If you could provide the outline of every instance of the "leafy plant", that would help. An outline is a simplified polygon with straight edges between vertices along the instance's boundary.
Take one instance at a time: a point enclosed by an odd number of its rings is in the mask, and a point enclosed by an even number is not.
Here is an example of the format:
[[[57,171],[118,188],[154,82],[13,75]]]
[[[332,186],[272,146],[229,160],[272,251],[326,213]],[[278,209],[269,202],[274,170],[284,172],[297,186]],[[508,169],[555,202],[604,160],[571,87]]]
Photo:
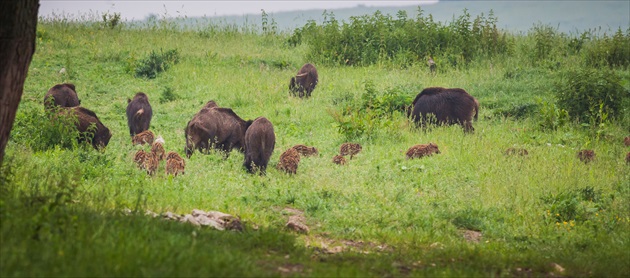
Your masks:
[[[121,15],[122,14],[118,13],[109,14],[109,12],[102,14],[102,23],[104,27],[108,28],[113,29],[118,26],[121,22]]]
[[[540,121],[540,126],[544,129],[548,129],[555,130],[563,126],[569,122],[570,118],[568,112],[565,110],[557,107],[556,104],[547,101],[543,101],[539,99],[538,103],[540,107],[539,113]]]
[[[312,21],[300,28],[295,29],[292,35],[288,38],[287,43],[294,46],[305,42],[309,44],[308,59],[324,63],[343,65],[359,65],[364,66],[393,60],[395,64],[405,67],[413,63],[425,63],[425,58],[431,55],[436,56],[443,56],[452,64],[456,64],[461,61],[467,63],[478,57],[493,57],[510,51],[510,45],[508,37],[497,29],[497,19],[491,10],[488,17],[482,14],[477,16],[472,22],[467,10],[449,25],[444,25],[434,21],[431,15],[424,17],[422,8],[418,7],[418,16],[414,19],[410,19],[404,11],[398,11],[396,18],[378,11],[371,15],[356,16],[350,17],[350,22],[338,22],[332,12],[324,12],[324,21],[321,26]]]
[[[172,66],[179,62],[179,51],[176,49],[172,49],[165,52],[161,50],[159,53],[151,51],[149,55],[143,59],[139,60],[135,68],[135,73],[136,77],[145,77],[151,79],[156,78],[158,73],[168,70]]]
[[[47,112],[41,112],[41,110],[35,109],[20,110],[16,117],[11,135],[11,140],[23,143],[35,151],[44,151],[56,147],[72,149],[77,147],[77,138],[82,135],[77,131],[75,124],[77,120],[74,115],[60,115],[61,109],[57,108]]]
[[[611,37],[604,35],[601,39],[589,41],[591,43],[584,47],[585,51],[584,60],[586,65],[594,67],[601,67],[618,68],[616,67],[627,68],[630,64],[630,28],[624,34],[621,29],[618,29],[616,33]]]
[[[171,88],[173,87],[165,87],[162,91],[159,100],[160,103],[164,103],[173,101],[179,98],[180,97],[176,94],[175,94],[173,89]]]
[[[555,86],[555,96],[557,100],[558,108],[566,110],[572,119],[576,119],[583,123],[590,123],[601,122],[602,119],[615,118],[621,115],[622,105],[630,96],[630,92],[621,85],[621,79],[615,72],[608,70],[599,70],[587,68],[566,71],[560,80]]]

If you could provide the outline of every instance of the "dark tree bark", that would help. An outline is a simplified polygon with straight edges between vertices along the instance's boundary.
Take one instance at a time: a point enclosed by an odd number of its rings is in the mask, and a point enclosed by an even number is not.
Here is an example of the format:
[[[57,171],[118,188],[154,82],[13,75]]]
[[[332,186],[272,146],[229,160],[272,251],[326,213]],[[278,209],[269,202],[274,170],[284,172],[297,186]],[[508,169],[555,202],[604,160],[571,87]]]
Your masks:
[[[1,0],[0,3],[0,164],[2,163],[4,156],[5,149],[13,124],[17,110],[23,91],[24,84],[35,47],[36,29],[39,4],[39,0]]]

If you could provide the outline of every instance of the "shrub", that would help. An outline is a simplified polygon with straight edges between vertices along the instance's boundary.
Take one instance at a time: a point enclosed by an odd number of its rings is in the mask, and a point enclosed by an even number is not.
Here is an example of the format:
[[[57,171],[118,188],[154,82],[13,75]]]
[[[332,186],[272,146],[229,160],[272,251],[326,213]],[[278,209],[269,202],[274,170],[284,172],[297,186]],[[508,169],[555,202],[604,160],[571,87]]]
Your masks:
[[[510,44],[506,35],[501,33],[496,27],[497,19],[491,10],[488,17],[482,14],[472,21],[468,12],[464,9],[464,14],[448,25],[444,25],[434,21],[431,15],[425,17],[420,6],[418,16],[414,19],[409,19],[405,11],[399,11],[396,18],[377,11],[372,15],[354,16],[350,18],[349,22],[340,22],[336,20],[333,13],[324,13],[325,20],[322,25],[317,25],[314,21],[310,21],[301,28],[295,29],[292,35],[288,38],[287,43],[294,46],[304,42],[309,44],[308,60],[339,65],[357,65],[364,66],[389,61],[406,66],[412,62],[425,63],[425,59],[430,56],[447,56],[446,60],[456,64],[460,59],[465,62],[469,62],[478,57],[492,57],[509,51]]]
[[[172,49],[165,52],[164,53],[161,49],[160,54],[152,50],[149,56],[137,62],[135,69],[135,73],[136,77],[145,77],[151,79],[156,78],[158,73],[168,70],[171,66],[179,62],[179,53],[177,49]]]
[[[621,78],[611,70],[599,70],[586,68],[584,69],[572,70],[565,72],[560,80],[555,86],[555,95],[557,99],[557,104],[560,109],[566,110],[572,119],[576,119],[583,123],[595,122],[607,118],[614,119],[621,115],[622,109],[622,103],[630,97],[628,92],[621,84]]]
[[[555,130],[560,127],[564,126],[570,120],[569,115],[566,110],[559,108],[555,104],[551,102],[543,101],[539,99],[538,101],[540,108],[539,112],[540,122],[540,126],[544,129],[548,129]]]
[[[160,96],[159,101],[160,103],[164,103],[172,101],[178,99],[179,97],[178,95],[174,93],[172,88],[170,87],[165,87]]]
[[[630,28],[624,35],[620,28],[613,37],[609,37],[605,35],[600,39],[592,41],[588,48],[586,47],[584,58],[586,65],[594,67],[607,67],[611,68],[618,67],[622,67],[627,68],[630,64]]]
[[[595,190],[592,186],[587,186],[582,188],[578,188],[561,192],[557,194],[553,194],[540,198],[547,206],[547,218],[555,222],[582,221],[588,220],[591,215],[608,206],[609,199],[602,197],[601,190]]]
[[[16,117],[13,128],[11,132],[11,139],[15,142],[29,147],[35,151],[44,151],[55,147],[68,148],[76,148],[78,144],[77,139],[80,135],[75,126],[76,118],[72,116],[62,117],[56,116],[59,110],[55,110],[48,112],[42,112],[41,110],[32,108],[24,110],[20,109]]]
[[[361,95],[360,101],[355,101],[346,96],[341,99],[335,99],[332,101],[342,106],[341,110],[330,112],[330,113],[337,123],[339,132],[348,140],[353,140],[364,136],[368,139],[374,139],[379,129],[386,129],[392,125],[392,119],[396,113],[403,114],[406,108],[411,102],[413,89],[408,87],[398,86],[393,88],[389,88],[381,92],[377,91],[371,81],[368,81],[364,84],[365,88],[365,93]]]
[[[120,24],[121,20],[121,15],[120,13],[116,13],[110,14],[105,12],[102,16],[102,21],[103,27],[113,29]]]

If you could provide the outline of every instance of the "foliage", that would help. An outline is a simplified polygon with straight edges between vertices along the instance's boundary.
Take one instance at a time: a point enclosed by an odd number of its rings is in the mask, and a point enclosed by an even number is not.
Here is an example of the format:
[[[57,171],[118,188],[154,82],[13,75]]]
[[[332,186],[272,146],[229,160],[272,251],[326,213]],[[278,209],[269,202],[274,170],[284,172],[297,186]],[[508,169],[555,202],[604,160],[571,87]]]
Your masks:
[[[59,107],[46,112],[39,109],[32,108],[27,110],[20,110],[17,114],[11,134],[11,140],[25,145],[36,151],[43,151],[57,147],[64,148],[73,148],[77,147],[77,139],[80,135],[75,126],[76,118],[74,115],[69,115],[59,116],[63,110]]]
[[[539,111],[540,125],[543,129],[550,129],[555,130],[567,124],[570,120],[568,112],[564,109],[558,108],[556,104],[538,99],[538,103],[540,107]]]
[[[269,35],[273,35],[277,33],[277,23],[276,23],[274,18],[272,16],[271,21],[270,23],[268,14],[263,10],[265,9],[261,9],[261,15],[262,17],[261,22],[263,34]]]
[[[567,111],[571,118],[576,119],[583,123],[589,123],[600,122],[605,119],[618,117],[621,115],[622,105],[630,96],[630,92],[621,85],[621,78],[613,71],[602,69],[599,70],[586,68],[571,70],[564,72],[562,77],[556,84],[554,89],[558,107]]]
[[[584,60],[587,65],[593,67],[607,67],[612,68],[619,67],[627,69],[630,64],[630,27],[624,34],[621,29],[618,29],[616,33],[611,37],[605,35],[601,38],[596,40],[592,40],[585,48]]]
[[[389,88],[381,92],[377,91],[372,81],[368,81],[364,83],[364,91],[359,101],[350,100],[346,103],[341,104],[341,110],[330,113],[337,122],[339,132],[348,140],[357,139],[365,135],[369,139],[373,139],[378,129],[391,127],[395,114],[401,114],[405,112],[407,107],[411,104],[412,96],[410,92],[411,88],[400,86]]]
[[[601,191],[587,185],[586,187],[563,192],[546,196],[540,199],[547,205],[547,217],[554,222],[585,221],[607,207],[610,201],[610,200],[601,196],[602,195]]]
[[[172,49],[165,52],[160,49],[160,54],[152,50],[148,56],[138,61],[135,67],[135,77],[143,77],[151,79],[156,78],[159,73],[168,70],[172,66],[179,62],[179,51],[176,49]]]
[[[434,21],[431,15],[424,16],[422,9],[418,6],[418,16],[414,19],[409,19],[405,11],[400,11],[395,19],[378,11],[371,15],[351,17],[350,22],[338,22],[332,12],[328,13],[324,12],[325,19],[322,25],[318,25],[313,21],[308,22],[305,26],[295,29],[287,41],[289,45],[297,45],[304,42],[309,45],[308,59],[323,63],[342,65],[357,65],[364,66],[391,60],[407,63],[412,62],[424,62],[429,56],[438,56],[443,57],[453,65],[460,63],[467,63],[477,58],[484,57],[492,57],[509,52],[510,46],[508,37],[497,29],[496,25],[498,20],[491,10],[487,17],[482,14],[472,20],[470,15],[465,9],[462,15],[447,26]]]
[[[113,29],[120,25],[121,21],[121,14],[119,13],[115,13],[111,14],[107,13],[102,14],[102,23],[105,28]]]
[[[173,88],[169,86],[170,87],[166,87],[163,89],[159,99],[159,102],[162,103],[170,102],[180,98],[180,96],[174,93],[174,92]]]

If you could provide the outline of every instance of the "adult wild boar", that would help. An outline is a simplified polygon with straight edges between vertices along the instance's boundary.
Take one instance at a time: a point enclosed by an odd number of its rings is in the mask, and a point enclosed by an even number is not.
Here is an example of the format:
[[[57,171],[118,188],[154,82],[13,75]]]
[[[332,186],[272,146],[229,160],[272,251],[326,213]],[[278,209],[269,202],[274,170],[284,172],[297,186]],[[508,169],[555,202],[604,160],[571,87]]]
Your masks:
[[[289,88],[293,96],[297,95],[301,98],[305,96],[310,97],[312,92],[315,88],[318,82],[318,74],[316,69],[314,65],[308,63],[303,65],[296,76],[291,78]]]
[[[80,105],[80,101],[77,94],[75,89],[75,85],[70,83],[65,83],[61,84],[58,84],[49,89],[44,98],[44,104],[45,110],[50,111],[54,106],[67,107],[74,107]]]
[[[235,148],[242,152],[244,151],[243,142],[245,133],[251,122],[243,120],[230,109],[218,107],[214,101],[210,101],[189,121],[185,130],[186,146],[186,155],[189,159],[196,148],[201,152],[206,152],[211,148],[217,149],[223,151],[227,159],[229,152]]]
[[[477,121],[479,106],[478,101],[464,90],[459,88],[430,87],[425,89],[417,95],[407,113],[415,123],[421,125],[424,129],[427,124],[439,124],[444,125],[459,124],[463,127],[465,132],[474,132],[472,124],[473,117]]]
[[[275,135],[272,123],[267,119],[263,117],[259,117],[250,125],[245,134],[245,154],[243,166],[252,174],[258,170],[260,174],[264,174],[270,158],[275,147]]]
[[[59,114],[68,115],[72,115],[76,117],[75,125],[77,129],[81,134],[78,139],[79,143],[89,141],[95,149],[103,148],[107,146],[112,135],[110,131],[98,118],[94,112],[84,107],[77,106],[75,107],[70,107],[62,108]]]
[[[151,118],[152,120],[152,108],[149,102],[148,96],[144,92],[139,92],[135,94],[134,99],[128,99],[128,105],[126,109],[126,113],[128,122],[128,126],[130,131],[130,137],[149,129]]]

